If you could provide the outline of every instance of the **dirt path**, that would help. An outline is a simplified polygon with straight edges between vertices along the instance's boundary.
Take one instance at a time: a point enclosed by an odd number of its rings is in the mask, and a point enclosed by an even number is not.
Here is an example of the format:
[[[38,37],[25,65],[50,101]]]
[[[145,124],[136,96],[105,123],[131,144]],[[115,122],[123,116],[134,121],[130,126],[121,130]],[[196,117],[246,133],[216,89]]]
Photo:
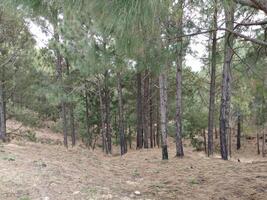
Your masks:
[[[33,200],[41,199],[45,200],[116,199],[122,199],[126,200],[135,199],[176,199],[187,200],[194,199],[243,200],[263,200],[267,199],[267,163],[241,163],[230,161],[224,161],[214,158],[206,158],[202,153],[192,152],[190,148],[186,148],[186,157],[183,159],[174,158],[174,147],[170,149],[170,161],[161,161],[161,154],[160,149],[135,151],[130,151],[125,157],[115,156],[104,156],[100,150],[93,152],[80,147],[67,150],[63,146],[19,141],[13,141],[9,144],[0,146],[0,200]]]

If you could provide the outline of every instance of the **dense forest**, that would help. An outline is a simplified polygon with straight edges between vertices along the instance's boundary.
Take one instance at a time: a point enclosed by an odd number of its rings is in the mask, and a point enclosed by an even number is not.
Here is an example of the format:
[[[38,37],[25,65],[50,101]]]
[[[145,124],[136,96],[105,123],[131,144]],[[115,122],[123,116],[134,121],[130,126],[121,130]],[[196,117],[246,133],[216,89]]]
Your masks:
[[[200,141],[194,139],[196,135],[202,135],[207,129],[207,145],[206,150],[208,157],[214,153],[214,145],[213,140],[215,132],[220,138],[220,152],[223,159],[228,160],[229,151],[228,139],[232,127],[237,134],[237,148],[240,148],[241,126],[244,133],[258,129],[264,129],[266,110],[265,96],[266,92],[265,80],[266,78],[266,18],[267,6],[265,1],[234,1],[230,0],[220,1],[215,0],[195,1],[178,0],[174,1],[147,0],[125,1],[100,1],[96,0],[81,1],[27,0],[22,1],[1,1],[0,7],[1,43],[0,123],[1,127],[0,137],[4,141],[8,141],[10,137],[6,130],[6,122],[11,116],[35,124],[39,122],[30,115],[35,115],[40,120],[50,119],[57,122],[57,127],[63,134],[65,147],[74,146],[78,137],[89,148],[95,148],[97,141],[102,140],[101,146],[106,154],[111,154],[113,145],[120,145],[120,155],[126,154],[128,148],[135,148],[132,144],[136,141],[136,149],[162,147],[162,159],[168,159],[168,134],[176,140],[176,156],[184,157],[182,138],[190,138],[197,146]],[[186,54],[196,56],[194,47],[200,34],[204,38],[201,42],[207,49],[201,58],[202,70],[197,72],[186,65],[190,60],[185,61]],[[40,28],[49,38],[49,42],[44,48],[38,48],[30,27],[31,22]]]

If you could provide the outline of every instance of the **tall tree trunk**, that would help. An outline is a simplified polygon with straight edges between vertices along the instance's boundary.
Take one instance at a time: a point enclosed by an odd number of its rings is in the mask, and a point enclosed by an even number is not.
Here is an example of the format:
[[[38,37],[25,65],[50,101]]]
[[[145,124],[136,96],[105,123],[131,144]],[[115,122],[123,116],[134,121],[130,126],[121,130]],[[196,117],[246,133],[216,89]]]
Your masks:
[[[262,156],[265,157],[265,152],[266,154],[265,149],[265,139],[266,141],[265,134],[265,126],[263,126],[263,130],[262,141]]]
[[[233,45],[233,41],[234,39],[232,34],[227,31],[226,30],[225,37],[224,58],[224,62],[222,80],[221,104],[220,109],[220,141],[221,153],[222,159],[226,160],[228,159],[227,142],[227,134],[229,130],[230,107],[231,89],[231,69],[233,53],[232,49]],[[230,30],[233,30],[234,13],[234,2],[225,0],[224,2],[225,18],[226,24],[226,28]]]
[[[88,139],[87,144],[90,147],[92,147],[92,140],[93,138],[91,133],[90,132],[90,125],[89,121],[90,123],[89,116],[89,102],[88,104],[89,99],[89,95],[87,91],[85,93],[85,97],[84,101],[85,99],[86,114],[86,130]]]
[[[159,106],[159,101],[158,97],[157,98],[157,104],[156,104],[157,106],[156,113],[157,111],[156,115],[157,119],[156,130],[157,128],[156,133],[156,143],[159,149],[160,145],[160,126],[161,128],[160,123],[160,114],[159,112],[160,108],[159,110],[160,104]],[[159,95],[157,92],[157,96],[160,96]]]
[[[143,113],[142,102],[142,76],[141,72],[137,72],[136,76],[137,82],[137,149],[141,149],[143,146],[143,116],[142,111]]]
[[[229,130],[228,143],[229,155],[231,159],[232,156],[232,129],[230,128]]]
[[[62,90],[64,90],[63,87],[63,80],[62,73],[63,75],[62,62],[62,57],[58,48],[57,46],[55,50],[56,52],[56,78],[58,82],[61,87]],[[67,136],[68,136],[67,125],[66,108],[66,103],[62,98],[60,103],[61,109],[61,114],[63,130],[64,140],[64,145],[67,149],[68,145],[68,141]],[[58,32],[55,32],[54,39],[55,37],[55,41],[59,44],[60,43],[59,39],[59,35]],[[57,29],[57,22],[55,25],[55,31],[59,31]]]
[[[181,37],[178,41],[176,67],[177,67],[176,76],[176,124],[176,156],[179,157],[183,157],[184,155],[182,140],[182,74],[183,54],[183,41]],[[181,35],[183,34],[183,12],[184,0],[179,0],[178,3],[178,15],[177,28],[179,29],[178,34]]]
[[[75,122],[74,111],[74,107],[73,103],[71,104],[70,105],[70,124],[71,132],[72,146],[75,146],[76,144],[76,139],[75,126]]]
[[[237,131],[237,149],[238,151],[241,147],[241,117],[242,116],[238,115],[238,121],[237,126],[238,124]]]
[[[6,117],[5,100],[5,91],[4,80],[2,80],[4,79],[0,80],[0,140],[1,140],[5,142],[6,138]]]
[[[153,124],[153,99],[152,95],[153,87],[152,76],[150,81],[149,88],[149,122],[150,138],[150,147],[153,148],[155,144],[154,139],[155,141],[155,136]]]
[[[145,70],[144,81],[144,89],[143,108],[143,127],[144,139],[143,137],[144,143],[144,148],[148,148],[149,147],[148,143],[149,129],[149,117],[150,113],[149,106],[149,71],[147,70]]]
[[[108,154],[111,154],[112,152],[112,142],[111,135],[110,116],[110,91],[108,87],[108,81],[109,75],[107,70],[104,75],[105,77],[105,114],[106,132],[107,146],[107,150]]]
[[[105,108],[103,103],[102,90],[100,85],[100,81],[98,84],[98,89],[99,101],[100,111],[101,123],[101,127],[102,143],[102,147],[103,153],[104,151],[107,155],[108,154],[107,147],[106,133],[105,128],[106,130],[105,119]]]
[[[204,143],[204,148],[206,154],[207,152],[207,144],[206,137],[206,133],[205,129],[203,129],[203,133]]]
[[[74,109],[74,103],[72,102],[71,101],[68,105],[69,109],[69,113],[70,127],[72,143],[72,147],[75,146],[76,142],[75,126]],[[66,62],[67,76],[70,77],[70,66],[67,58],[65,58]],[[68,92],[71,92],[72,87],[71,84],[72,83],[69,83],[68,88]]]
[[[259,142],[260,138],[259,137],[259,132],[257,130],[257,154],[260,155],[260,146]]]
[[[208,156],[212,155],[213,153],[213,133],[214,126],[215,106],[215,92],[216,86],[215,88],[216,78],[216,62],[217,42],[217,31],[214,31],[212,34],[212,48],[211,73],[210,92],[209,109],[208,128]],[[214,5],[213,25],[213,29],[216,30],[217,28],[217,0],[215,0]]]
[[[128,131],[129,134],[128,135],[129,144],[129,148],[132,149],[132,133],[130,125],[129,124]]]
[[[123,109],[122,93],[121,76],[119,72],[117,74],[117,86],[118,94],[119,110],[119,125],[120,141],[121,155],[125,155],[123,154],[127,153],[126,143],[125,136],[124,128]]]
[[[163,70],[159,76],[159,80],[160,96],[160,121],[161,127],[162,145],[162,159],[164,160],[168,160],[168,155],[167,136],[167,79],[166,75],[164,71]]]

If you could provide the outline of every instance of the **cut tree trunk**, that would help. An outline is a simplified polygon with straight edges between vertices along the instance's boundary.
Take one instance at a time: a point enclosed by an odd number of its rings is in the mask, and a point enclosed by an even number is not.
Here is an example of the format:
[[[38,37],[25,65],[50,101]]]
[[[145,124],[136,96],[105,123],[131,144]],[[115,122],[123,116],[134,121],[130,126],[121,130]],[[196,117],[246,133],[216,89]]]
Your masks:
[[[227,141],[227,137],[229,129],[230,108],[231,88],[231,69],[233,53],[232,46],[233,48],[233,40],[234,40],[233,36],[230,32],[226,31],[225,35],[224,54],[224,61],[222,79],[221,103],[220,110],[220,143],[221,153],[222,159],[227,160],[228,158]],[[230,30],[233,30],[234,13],[234,7],[233,2],[229,2],[225,0],[224,6],[225,14],[226,28]]]
[[[212,47],[211,74],[210,90],[209,109],[208,128],[208,156],[212,155],[213,153],[213,132],[214,127],[215,107],[215,93],[216,85],[215,87],[216,81],[216,63],[217,43],[217,31],[214,31],[212,34]],[[213,25],[213,29],[216,30],[217,28],[217,0],[215,0],[214,5]]]
[[[168,160],[168,155],[167,136],[167,79],[164,71],[160,73],[159,79],[160,97],[160,121],[161,129],[162,147],[162,159],[164,160]]]
[[[142,76],[141,72],[138,72],[136,76],[137,86],[137,139],[137,149],[141,149],[143,146],[143,116],[142,111],[143,113],[142,102]]]

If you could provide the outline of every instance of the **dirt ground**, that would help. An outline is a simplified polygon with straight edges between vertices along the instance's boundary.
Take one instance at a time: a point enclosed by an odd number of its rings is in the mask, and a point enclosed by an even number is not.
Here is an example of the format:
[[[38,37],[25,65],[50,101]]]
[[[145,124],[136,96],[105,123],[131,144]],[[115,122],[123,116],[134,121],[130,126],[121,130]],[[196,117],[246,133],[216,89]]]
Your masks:
[[[52,143],[48,144],[39,142],[31,142],[23,140],[12,140],[12,142],[0,146],[0,200],[81,200],[112,199],[116,200],[147,199],[151,199],[204,200],[208,199],[215,200],[267,200],[267,161],[253,153],[246,155],[243,149],[240,154],[234,153],[234,157],[229,161],[223,161],[215,156],[212,158],[207,158],[202,152],[194,152],[187,144],[185,148],[185,157],[182,159],[175,158],[175,147],[170,141],[169,157],[169,161],[161,161],[161,149],[153,149],[136,151],[131,149],[125,156],[106,156],[98,149],[94,151],[89,150],[80,146],[66,150],[63,146]],[[36,130],[37,137],[55,140],[62,140],[61,135],[53,133],[47,129]],[[118,150],[114,148],[114,153]],[[237,158],[241,161],[237,163]]]

